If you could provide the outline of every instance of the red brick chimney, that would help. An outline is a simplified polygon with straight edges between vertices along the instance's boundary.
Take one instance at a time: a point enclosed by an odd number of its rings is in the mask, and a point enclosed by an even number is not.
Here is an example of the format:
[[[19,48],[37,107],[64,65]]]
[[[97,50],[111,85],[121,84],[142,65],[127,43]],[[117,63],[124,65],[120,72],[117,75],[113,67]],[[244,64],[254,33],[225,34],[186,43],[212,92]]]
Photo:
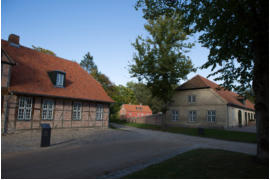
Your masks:
[[[8,40],[9,43],[12,44],[19,45],[19,41],[20,37],[19,36],[14,34],[10,34]]]

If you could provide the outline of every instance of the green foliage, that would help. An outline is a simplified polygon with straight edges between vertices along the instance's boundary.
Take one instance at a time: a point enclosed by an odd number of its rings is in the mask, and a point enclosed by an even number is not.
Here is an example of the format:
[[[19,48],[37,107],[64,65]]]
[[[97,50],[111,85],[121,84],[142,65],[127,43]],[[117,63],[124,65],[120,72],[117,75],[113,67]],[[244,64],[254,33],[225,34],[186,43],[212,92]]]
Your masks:
[[[80,66],[84,68],[89,74],[93,73],[94,74],[98,72],[98,69],[96,65],[93,60],[93,56],[91,56],[90,52],[87,52],[84,56],[80,63]]]
[[[127,87],[131,89],[133,92],[136,99],[136,104],[150,105],[149,106],[154,114],[155,114],[162,111],[162,107],[163,107],[162,101],[157,98],[158,97],[153,97],[151,92],[150,90],[145,84],[141,83],[128,82],[127,85]]]
[[[146,82],[151,91],[153,96],[159,98],[163,102],[164,106],[162,111],[165,112],[167,104],[171,99],[175,85],[182,79],[186,78],[186,75],[193,70],[193,66],[191,62],[190,58],[184,55],[193,45],[192,43],[185,43],[187,39],[188,34],[183,31],[182,18],[177,15],[172,16],[174,17],[160,16],[156,19],[152,19],[148,20],[148,24],[145,25],[145,28],[151,36],[144,39],[140,36],[136,39],[135,43],[131,44],[135,47],[136,53],[133,59],[134,64],[130,64],[130,73],[132,77],[136,77],[140,81],[142,80]]]
[[[36,46],[32,45],[32,47],[33,49],[38,51],[41,52],[46,53],[44,54],[49,54],[55,56],[57,55],[52,51],[47,49],[46,49]]]
[[[93,56],[91,56],[90,52],[87,52],[85,56],[83,58],[80,63],[80,66],[84,69],[90,74],[101,84],[104,89],[108,94],[110,96],[114,96],[115,86],[106,75],[98,71],[98,68],[93,59]]]
[[[253,90],[252,89],[248,89],[244,91],[244,95],[247,99],[253,103],[255,103],[255,95]]]
[[[148,167],[142,170],[132,173],[122,178],[127,179],[269,179],[269,165],[263,165],[257,162],[254,156],[241,153],[221,150],[209,149],[196,149],[184,153],[162,162]]]
[[[118,113],[122,104],[130,104],[128,103],[136,104],[137,102],[133,91],[129,88],[121,85],[117,86],[113,83],[110,80],[106,75],[99,71],[97,66],[94,61],[93,56],[92,57],[89,51],[83,58],[80,63],[80,66],[84,69],[96,79],[102,86],[106,92],[115,102],[116,103],[111,104],[110,108],[111,118],[113,119],[118,118]]]
[[[215,80],[224,80],[223,86],[229,89],[234,89],[242,94],[246,88],[250,88],[254,75],[253,69],[254,67],[255,50],[256,46],[255,42],[258,34],[262,32],[261,37],[268,37],[268,24],[268,10],[268,1],[262,0],[255,1],[251,0],[239,1],[229,1],[219,0],[215,1],[209,0],[194,0],[190,1],[172,0],[137,0],[136,9],[142,8],[145,19],[158,19],[160,15],[172,16],[173,14],[177,13],[183,16],[183,23],[186,31],[189,32],[192,27],[193,32],[202,32],[199,38],[199,42],[205,47],[210,49],[208,60],[201,68],[205,68],[212,67],[212,71],[218,67],[222,67],[208,76],[219,75]]]

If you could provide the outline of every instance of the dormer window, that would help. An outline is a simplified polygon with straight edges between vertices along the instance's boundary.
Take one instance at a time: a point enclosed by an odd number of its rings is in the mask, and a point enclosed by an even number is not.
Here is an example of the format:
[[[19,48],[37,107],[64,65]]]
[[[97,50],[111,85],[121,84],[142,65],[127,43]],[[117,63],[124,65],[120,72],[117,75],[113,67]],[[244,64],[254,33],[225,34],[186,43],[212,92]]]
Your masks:
[[[57,71],[52,71],[48,72],[48,74],[54,86],[57,87],[61,88],[65,87],[65,81],[66,73],[62,71],[56,70]]]
[[[142,110],[142,107],[136,107],[136,110]]]
[[[63,87],[64,85],[64,74],[60,73],[57,73],[56,80],[56,86]]]

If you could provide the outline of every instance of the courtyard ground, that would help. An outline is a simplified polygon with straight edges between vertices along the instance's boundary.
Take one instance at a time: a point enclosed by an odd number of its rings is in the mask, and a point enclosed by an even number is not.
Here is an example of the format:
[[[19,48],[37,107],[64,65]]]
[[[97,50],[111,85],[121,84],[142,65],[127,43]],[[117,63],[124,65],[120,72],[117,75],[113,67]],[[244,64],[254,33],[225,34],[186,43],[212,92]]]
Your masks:
[[[1,148],[2,156],[2,178],[118,178],[156,163],[163,161],[176,155],[193,149],[202,148],[210,148],[227,150],[254,155],[256,154],[256,144],[226,141],[164,132],[141,129],[115,124],[116,129],[93,129],[89,128],[73,129],[52,129],[52,146],[44,148],[40,148],[40,131],[26,131],[6,136],[2,136]]]

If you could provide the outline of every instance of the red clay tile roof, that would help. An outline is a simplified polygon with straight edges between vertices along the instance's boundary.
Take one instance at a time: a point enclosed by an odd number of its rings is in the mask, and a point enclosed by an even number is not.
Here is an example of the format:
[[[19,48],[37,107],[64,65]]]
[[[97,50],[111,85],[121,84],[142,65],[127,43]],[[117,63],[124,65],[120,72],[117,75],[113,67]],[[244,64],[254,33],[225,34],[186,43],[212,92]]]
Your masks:
[[[237,99],[243,99],[243,97],[241,97],[237,94],[231,91],[227,90],[226,90],[217,84],[199,75],[197,75],[191,79],[180,86],[175,90],[179,90],[195,89],[206,88],[211,88],[215,90],[222,98],[226,100],[228,104],[233,105],[239,106],[240,107],[249,109],[254,110],[254,104],[252,103],[248,100],[245,101],[245,104],[243,104]]]
[[[15,62],[7,55],[6,51],[2,48],[1,49],[1,63],[4,62],[2,63],[12,64],[10,65],[15,65]]]
[[[152,113],[152,111],[148,105],[134,105],[128,104],[124,104],[123,103],[122,108],[126,108],[124,109],[128,112],[139,112]],[[135,107],[140,107],[143,109],[139,109]]]
[[[34,95],[49,96],[67,98],[86,100],[96,101],[101,102],[114,102],[106,93],[100,84],[90,75],[86,71],[82,69],[78,63],[67,60],[54,56],[43,53],[26,47],[20,46],[19,48],[10,46],[8,42],[4,40],[1,41],[2,47],[7,53],[16,63],[16,65],[12,67],[11,82],[9,90],[15,93],[29,94]],[[66,74],[65,88],[58,88],[54,86],[50,79],[48,75],[48,71],[54,71],[57,70],[64,71]]]

